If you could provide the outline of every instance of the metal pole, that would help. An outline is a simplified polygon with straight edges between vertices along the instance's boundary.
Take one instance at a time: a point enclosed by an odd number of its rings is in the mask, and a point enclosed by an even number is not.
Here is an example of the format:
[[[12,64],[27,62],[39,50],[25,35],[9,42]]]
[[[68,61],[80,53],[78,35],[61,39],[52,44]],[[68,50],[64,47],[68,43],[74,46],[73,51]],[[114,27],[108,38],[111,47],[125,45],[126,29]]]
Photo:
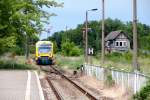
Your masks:
[[[86,44],[85,42],[85,55],[86,63],[88,63],[88,57],[87,53],[88,49],[88,11],[86,11],[86,24],[85,37],[86,37],[85,40]]]
[[[105,19],[105,14],[104,9],[105,11],[104,6],[104,0],[102,0],[102,41],[101,48],[102,46],[101,51],[101,62],[102,66],[104,63],[105,49],[104,36],[105,32],[104,34],[105,31],[104,20],[105,20],[104,17]]]
[[[139,70],[138,66],[137,55],[137,1],[135,0],[133,0],[133,69],[135,70]]]
[[[86,52],[85,45],[85,30],[83,30],[83,41],[84,53],[84,60],[86,63],[86,53],[85,50]]]

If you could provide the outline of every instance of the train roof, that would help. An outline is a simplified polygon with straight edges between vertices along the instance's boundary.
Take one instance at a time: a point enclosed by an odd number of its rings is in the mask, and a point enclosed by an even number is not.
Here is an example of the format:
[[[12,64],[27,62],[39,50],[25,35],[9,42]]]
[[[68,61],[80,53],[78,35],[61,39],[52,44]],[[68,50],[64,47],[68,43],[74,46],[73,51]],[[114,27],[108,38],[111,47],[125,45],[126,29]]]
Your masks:
[[[36,46],[43,44],[54,44],[50,41],[38,41],[36,44]]]

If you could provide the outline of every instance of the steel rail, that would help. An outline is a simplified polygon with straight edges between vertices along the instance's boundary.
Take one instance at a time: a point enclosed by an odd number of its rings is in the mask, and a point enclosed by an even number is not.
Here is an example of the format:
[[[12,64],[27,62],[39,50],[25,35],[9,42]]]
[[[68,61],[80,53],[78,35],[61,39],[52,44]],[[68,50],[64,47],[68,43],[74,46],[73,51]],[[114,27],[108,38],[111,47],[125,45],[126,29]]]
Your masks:
[[[48,82],[55,95],[58,100],[65,100],[63,98],[58,91],[56,87],[55,89],[55,87],[51,81],[48,77],[47,75],[46,78],[46,79]]]
[[[99,100],[90,93],[78,85],[66,76],[61,72],[55,68],[51,66],[50,65],[51,68],[57,72],[59,73],[57,74],[59,74],[68,81],[72,84],[84,94],[91,100]]]

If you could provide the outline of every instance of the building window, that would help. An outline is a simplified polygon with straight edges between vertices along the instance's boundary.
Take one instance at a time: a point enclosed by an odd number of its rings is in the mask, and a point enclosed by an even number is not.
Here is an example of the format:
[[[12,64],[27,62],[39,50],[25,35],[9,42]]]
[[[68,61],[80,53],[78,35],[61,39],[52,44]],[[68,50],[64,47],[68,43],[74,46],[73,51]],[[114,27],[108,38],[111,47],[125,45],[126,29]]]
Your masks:
[[[116,46],[118,47],[119,46],[119,42],[116,42]]]
[[[116,41],[115,44],[116,47],[126,47],[127,46],[127,42],[125,41]]]
[[[127,45],[127,43],[125,41],[124,44],[125,48]]]
[[[120,42],[120,46],[122,47],[122,42]]]

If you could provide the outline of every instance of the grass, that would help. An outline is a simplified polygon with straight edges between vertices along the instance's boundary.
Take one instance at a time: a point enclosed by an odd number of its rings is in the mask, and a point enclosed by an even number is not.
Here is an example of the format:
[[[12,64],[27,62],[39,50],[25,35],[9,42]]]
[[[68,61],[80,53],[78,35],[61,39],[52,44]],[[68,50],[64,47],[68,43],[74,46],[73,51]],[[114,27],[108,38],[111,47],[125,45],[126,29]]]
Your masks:
[[[9,62],[7,61],[0,61],[0,69],[21,69],[19,70],[26,69],[32,69],[34,68],[30,65],[25,64],[21,64],[10,61]]]
[[[56,64],[60,66],[59,67],[66,69],[71,69],[75,70],[83,64],[83,56],[75,57],[65,57],[60,55],[56,55]]]
[[[35,69],[35,67],[33,65],[29,64],[26,63],[26,60],[24,56],[11,56],[9,53],[8,55],[4,55],[0,57],[0,69],[10,69],[17,70],[15,69],[19,70],[23,70],[24,68],[24,70],[29,69]]]
[[[116,70],[121,70],[129,72],[133,71],[132,62],[132,55],[128,53],[124,53],[126,54],[118,54],[120,55],[113,54],[109,54],[105,56],[105,63],[103,67],[110,67]],[[139,64],[141,71],[139,71],[147,75],[150,75],[150,57],[148,56],[139,56],[138,59]],[[100,60],[97,59],[100,59],[100,55],[99,57],[93,57],[93,64],[101,65],[100,64]]]
[[[105,63],[103,67],[107,67],[107,68],[109,67],[110,69],[110,67],[116,70],[119,70],[127,72],[131,72],[133,71],[132,62],[132,55],[129,53],[122,54],[114,53],[113,54],[109,54],[105,56]],[[76,69],[82,64],[84,63],[84,58],[83,56],[75,57],[65,57],[60,55],[56,55],[56,58],[57,64],[61,66],[61,68]],[[143,73],[147,75],[150,75],[150,57],[148,56],[140,56],[138,59],[141,71]],[[99,55],[92,57],[92,64],[97,65],[101,65],[100,55]]]

